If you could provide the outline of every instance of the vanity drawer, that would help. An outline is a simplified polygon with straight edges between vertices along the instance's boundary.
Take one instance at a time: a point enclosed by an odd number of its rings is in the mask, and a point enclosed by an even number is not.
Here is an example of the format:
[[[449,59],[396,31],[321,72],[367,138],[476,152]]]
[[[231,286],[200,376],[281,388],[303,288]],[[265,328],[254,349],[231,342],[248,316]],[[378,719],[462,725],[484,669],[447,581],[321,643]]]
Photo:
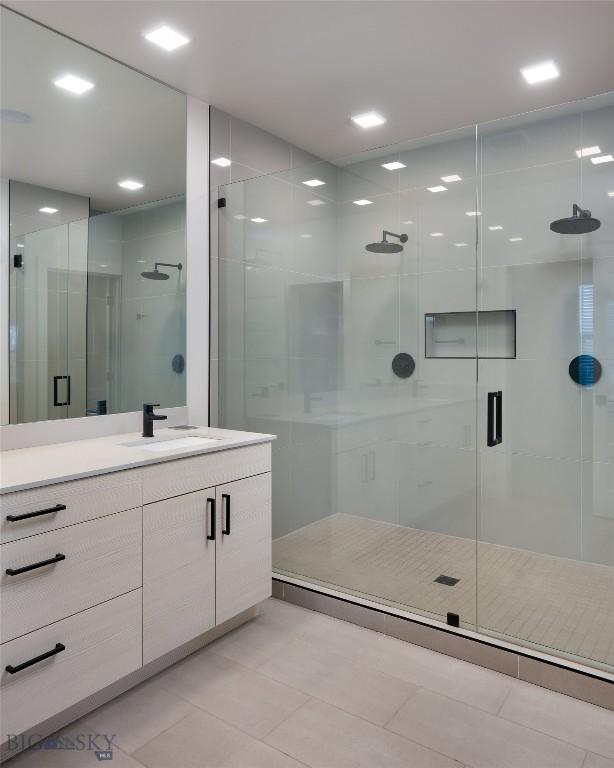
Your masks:
[[[125,510],[141,506],[142,472],[138,469],[113,473],[6,494],[0,496],[0,541],[4,543]],[[7,516],[21,518],[16,520],[7,520]]]
[[[5,544],[0,547],[1,574],[0,579],[0,642],[7,641],[141,586],[142,582],[142,507]],[[49,564],[16,574],[7,574],[6,569],[15,570],[41,562]]]
[[[0,694],[3,706],[1,742],[5,742],[8,734],[19,734],[141,667],[142,663],[141,592],[139,589],[31,633],[0,646]],[[64,650],[11,675],[5,668],[9,665],[15,667],[63,646]]]
[[[234,480],[271,471],[271,443],[219,451],[208,454],[170,461],[143,468],[143,503],[145,504],[226,483]]]

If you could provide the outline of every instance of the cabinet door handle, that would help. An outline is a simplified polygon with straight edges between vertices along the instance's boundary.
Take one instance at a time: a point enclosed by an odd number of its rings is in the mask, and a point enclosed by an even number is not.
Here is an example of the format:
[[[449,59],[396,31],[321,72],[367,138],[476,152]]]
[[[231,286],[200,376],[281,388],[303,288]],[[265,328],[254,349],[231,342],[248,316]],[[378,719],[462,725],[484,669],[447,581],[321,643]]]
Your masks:
[[[207,507],[210,513],[210,533],[206,535],[207,540],[216,540],[216,503],[214,498],[207,498]]]
[[[10,514],[6,516],[6,520],[11,522],[23,520],[43,515],[55,513],[61,511],[66,510],[66,506],[63,504],[56,504],[55,506],[41,510],[36,511],[22,514],[20,515],[12,515]]]
[[[222,535],[230,535],[231,530],[230,523],[230,515],[231,511],[230,507],[231,503],[229,494],[222,494],[222,501],[225,514],[225,526],[222,527]]]
[[[8,576],[13,576],[17,575],[63,561],[67,558],[64,554],[58,553],[53,557],[48,559],[15,569],[11,568],[7,568],[5,572]]]
[[[45,660],[62,652],[65,650],[65,645],[61,643],[57,643],[54,648],[40,655],[15,666],[7,665],[4,669],[10,674],[14,674],[35,664]]]
[[[498,445],[502,442],[502,391],[488,392],[487,415],[487,443],[488,447],[492,447]]]
[[[502,395],[503,395],[502,391],[498,391],[496,401],[496,420],[497,424],[496,429],[496,436],[497,444],[502,444]]]

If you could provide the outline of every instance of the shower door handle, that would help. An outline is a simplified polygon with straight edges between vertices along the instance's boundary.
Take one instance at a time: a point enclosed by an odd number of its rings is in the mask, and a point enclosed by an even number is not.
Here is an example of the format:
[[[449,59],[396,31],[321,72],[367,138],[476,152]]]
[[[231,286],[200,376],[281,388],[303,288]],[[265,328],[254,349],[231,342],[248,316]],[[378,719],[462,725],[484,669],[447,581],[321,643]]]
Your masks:
[[[53,377],[53,406],[69,406],[71,403],[70,375],[57,375]],[[58,384],[60,380],[66,380],[66,399],[63,403],[58,400]]]
[[[488,447],[493,447],[502,443],[502,391],[488,392],[487,411],[487,443]]]

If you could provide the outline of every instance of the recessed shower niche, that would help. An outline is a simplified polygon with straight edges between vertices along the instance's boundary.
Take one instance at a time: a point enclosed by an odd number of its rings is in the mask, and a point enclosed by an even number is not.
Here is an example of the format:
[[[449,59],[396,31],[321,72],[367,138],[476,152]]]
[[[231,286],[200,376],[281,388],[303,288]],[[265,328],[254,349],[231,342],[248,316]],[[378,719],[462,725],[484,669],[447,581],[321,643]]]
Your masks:
[[[490,311],[466,312],[430,313],[425,315],[425,358],[476,358],[476,349],[480,349],[480,358],[509,359],[516,357],[516,310],[494,310]]]

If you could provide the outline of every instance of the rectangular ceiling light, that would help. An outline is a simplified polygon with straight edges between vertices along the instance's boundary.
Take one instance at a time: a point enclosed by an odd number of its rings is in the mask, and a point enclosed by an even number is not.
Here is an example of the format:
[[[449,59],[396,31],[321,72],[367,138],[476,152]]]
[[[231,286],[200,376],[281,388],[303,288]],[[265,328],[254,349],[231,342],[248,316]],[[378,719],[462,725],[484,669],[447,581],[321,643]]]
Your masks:
[[[462,242],[452,244],[456,247],[466,247],[468,243]]]
[[[578,158],[599,154],[601,151],[599,146],[593,146],[589,147],[586,147],[576,150],[576,154]]]
[[[499,225],[492,225],[494,226],[490,226],[487,228],[491,231],[496,231],[503,230],[503,226]]]
[[[554,61],[549,60],[535,65],[532,65],[521,69],[521,73],[528,84],[535,84],[553,79],[559,76],[559,71]]]
[[[462,176],[461,178],[458,174],[451,174],[453,175],[444,176],[440,177],[443,182],[446,183],[452,183],[457,182],[462,180]]]
[[[164,25],[144,35],[147,40],[167,51],[170,52],[188,43],[190,39],[168,26]]]
[[[242,214],[235,214],[233,218],[237,220],[246,220],[248,217]]]
[[[354,204],[359,206],[363,206],[372,204],[372,201],[371,201],[367,199],[360,199],[352,202],[354,203]]]
[[[512,237],[508,239],[510,240],[509,241],[513,243],[522,241],[524,239],[521,237]]]
[[[71,74],[67,74],[62,77],[54,81],[54,85],[77,95],[82,95],[93,88],[94,84],[84,79]]]
[[[613,197],[614,197],[614,190],[608,192],[608,196]]]
[[[437,193],[445,191],[447,191],[447,187],[440,185],[431,187],[427,187],[428,191],[429,191],[433,193]]]
[[[614,157],[611,153],[606,155],[602,155],[597,157],[591,157],[591,162],[594,164],[600,164],[614,162]]]
[[[351,120],[356,124],[365,129],[381,125],[385,123],[386,119],[380,114],[374,111],[363,113],[351,117]]]
[[[433,232],[429,234],[432,237],[442,237],[444,233],[440,232]]]
[[[46,214],[54,214],[58,212],[58,209],[52,207],[48,207],[46,206],[41,208],[40,207],[39,211]]]
[[[214,164],[220,167],[229,167],[232,163],[232,162],[229,158],[223,157],[222,156],[210,161]]]
[[[143,188],[144,184],[138,181],[130,179],[126,179],[118,182],[118,186],[131,191],[135,191]]]
[[[256,217],[249,219],[254,223],[266,223],[268,220],[264,218],[260,217]]]
[[[305,185],[309,187],[318,187],[326,184],[325,183],[325,182],[319,179],[315,178],[313,179],[308,180],[301,182]]]
[[[325,205],[325,201],[318,199],[308,200],[307,202],[309,205],[316,206]]]
[[[481,216],[481,212],[477,211],[468,211],[467,210],[466,215],[470,217]]]
[[[382,164],[382,167],[386,169],[391,171],[406,168],[406,165],[401,162],[397,161],[392,161],[394,162],[390,162]]]

